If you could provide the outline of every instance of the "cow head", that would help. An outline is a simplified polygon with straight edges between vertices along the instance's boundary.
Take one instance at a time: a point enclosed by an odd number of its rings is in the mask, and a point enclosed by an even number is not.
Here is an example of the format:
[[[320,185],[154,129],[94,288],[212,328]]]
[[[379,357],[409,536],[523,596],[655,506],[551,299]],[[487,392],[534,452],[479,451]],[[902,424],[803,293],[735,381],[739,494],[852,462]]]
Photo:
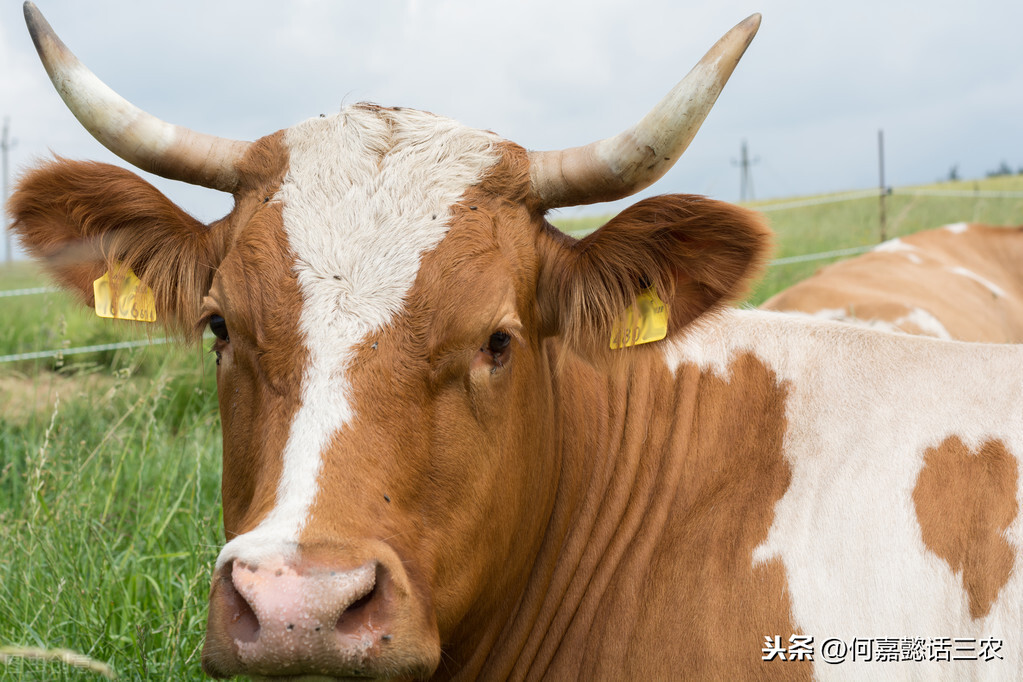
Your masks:
[[[687,195],[641,201],[581,242],[562,235],[543,218],[547,208],[623,197],[657,180],[687,145],[759,25],[756,15],[734,28],[644,121],[619,136],[577,149],[538,153],[430,113],[360,104],[248,143],[204,136],[155,120],[108,90],[67,51],[32,5],[25,5],[30,30],[54,83],[77,116],[108,147],[142,169],[233,193],[236,208],[211,226],[198,223],[135,174],[112,166],[57,159],[26,174],[11,202],[11,215],[24,243],[63,283],[91,303],[91,282],[116,262],[125,262],[155,291],[160,319],[187,336],[212,329],[223,430],[223,496],[226,543],[215,566],[203,666],[210,674],[428,676],[439,667],[443,647],[455,661],[470,654],[486,624],[511,613],[551,519],[562,463],[554,378],[566,353],[604,363],[613,321],[645,284],[654,283],[671,310],[669,334],[676,335],[693,319],[739,293],[764,254],[767,232],[757,218],[739,208]]]

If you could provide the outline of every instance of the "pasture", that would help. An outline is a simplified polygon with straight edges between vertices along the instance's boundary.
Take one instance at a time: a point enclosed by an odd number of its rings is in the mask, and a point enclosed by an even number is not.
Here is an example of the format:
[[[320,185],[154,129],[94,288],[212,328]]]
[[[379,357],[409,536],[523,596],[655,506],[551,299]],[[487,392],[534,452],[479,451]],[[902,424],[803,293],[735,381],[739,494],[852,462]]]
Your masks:
[[[205,350],[164,345],[0,363],[0,679],[96,679],[106,665],[121,679],[200,679],[199,656],[202,645],[211,568],[222,540],[219,495],[220,439],[213,358]],[[61,292],[0,298],[0,357],[44,349],[71,348],[163,336],[163,331],[98,318]],[[1021,175],[897,190],[887,201],[889,238],[953,222],[1023,223],[1023,197],[990,197],[989,192],[1023,193]],[[776,258],[864,246],[878,241],[878,198],[873,197],[779,209],[794,200],[759,202],[777,234]],[[770,267],[747,301],[753,305],[817,270],[827,259]],[[0,291],[48,285],[46,278],[33,265],[22,263],[0,270]],[[556,220],[564,229],[583,232],[603,220]],[[60,661],[62,649],[88,657],[71,664]],[[914,194],[915,189],[948,191],[950,195]]]

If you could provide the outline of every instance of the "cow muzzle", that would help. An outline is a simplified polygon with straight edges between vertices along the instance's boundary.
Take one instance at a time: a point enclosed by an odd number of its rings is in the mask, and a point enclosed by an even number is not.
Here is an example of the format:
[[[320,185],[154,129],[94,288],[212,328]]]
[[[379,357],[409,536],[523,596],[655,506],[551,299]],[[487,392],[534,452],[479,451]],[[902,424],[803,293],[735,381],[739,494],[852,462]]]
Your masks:
[[[243,674],[262,676],[394,677],[417,678],[429,676],[439,663],[440,648],[435,626],[431,627],[413,595],[400,563],[372,558],[348,568],[321,561],[271,559],[252,564],[236,559],[223,564],[214,577],[210,597],[207,637],[202,659],[203,670],[214,678]]]

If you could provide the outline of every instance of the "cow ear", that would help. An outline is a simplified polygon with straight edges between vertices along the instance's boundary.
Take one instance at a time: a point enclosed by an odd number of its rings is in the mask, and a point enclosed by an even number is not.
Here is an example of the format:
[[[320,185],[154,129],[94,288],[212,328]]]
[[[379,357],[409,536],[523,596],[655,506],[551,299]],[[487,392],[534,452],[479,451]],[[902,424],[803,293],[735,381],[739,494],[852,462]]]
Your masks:
[[[578,241],[552,233],[542,260],[538,297],[546,331],[560,335],[575,349],[591,357],[608,353],[615,322],[646,287],[653,285],[660,298],[668,305],[668,339],[672,338],[700,316],[743,296],[770,252],[771,232],[759,214],[737,206],[692,195],[668,195],[647,199],[633,205],[592,234]]]
[[[158,320],[172,331],[188,335],[194,333],[200,304],[207,291],[224,252],[224,236],[188,215],[149,183],[128,170],[104,163],[70,161],[59,158],[30,170],[22,177],[10,199],[8,212],[23,246],[52,273],[61,285],[76,293],[87,305],[94,306],[93,282],[116,264],[127,264],[154,293]]]

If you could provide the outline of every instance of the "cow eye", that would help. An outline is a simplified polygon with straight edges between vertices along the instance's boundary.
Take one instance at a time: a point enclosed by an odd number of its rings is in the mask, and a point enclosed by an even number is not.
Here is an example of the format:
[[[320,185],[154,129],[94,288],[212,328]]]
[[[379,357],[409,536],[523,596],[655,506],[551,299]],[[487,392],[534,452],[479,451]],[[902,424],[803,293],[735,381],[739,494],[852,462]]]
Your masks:
[[[488,342],[488,350],[496,356],[504,352],[509,346],[511,339],[510,335],[499,330],[491,335]]]
[[[229,335],[225,319],[221,316],[217,315],[212,315],[209,320],[209,327],[212,333],[219,339],[225,342],[229,341]]]

